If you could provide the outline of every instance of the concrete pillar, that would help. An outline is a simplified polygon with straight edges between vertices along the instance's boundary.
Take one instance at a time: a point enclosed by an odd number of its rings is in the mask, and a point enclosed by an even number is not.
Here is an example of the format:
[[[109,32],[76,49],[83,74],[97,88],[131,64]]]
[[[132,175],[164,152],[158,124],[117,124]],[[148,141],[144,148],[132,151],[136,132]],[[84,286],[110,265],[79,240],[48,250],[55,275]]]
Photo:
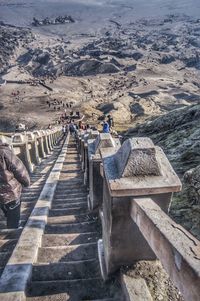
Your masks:
[[[50,130],[45,131],[47,132],[47,135],[48,143],[50,151],[53,151],[54,148],[53,147],[52,135],[52,131]]]
[[[55,132],[56,134],[55,128],[52,132],[52,143],[54,147],[56,143],[56,141]]]
[[[28,145],[32,146],[31,147],[29,151],[30,151],[31,162],[35,165],[39,165],[41,162],[41,158],[40,160],[39,154],[37,140],[35,136],[32,132],[27,132]]]
[[[138,260],[154,260],[156,257],[131,217],[131,202],[132,198],[143,197],[149,197],[162,208],[163,211],[167,212],[171,201],[172,193],[180,191],[181,187],[180,181],[160,147],[155,147],[152,141],[147,138],[134,138],[126,140],[119,150],[115,153],[111,154],[105,149],[101,149],[104,176],[103,191],[103,208],[101,214],[103,234],[103,238],[98,243],[98,250],[101,267],[102,276],[105,279],[123,265],[129,265]]]
[[[42,135],[44,144],[44,150],[47,155],[49,155],[51,152],[49,148],[48,140],[46,131],[45,130],[41,130]]]
[[[111,135],[106,133],[101,133],[95,138],[97,139],[88,140],[88,149],[89,171],[89,187],[88,204],[88,208],[91,210],[97,209],[101,206],[103,199],[103,179],[100,172],[100,165],[102,161],[101,154],[101,150],[105,148],[110,151],[114,149],[115,149],[116,152],[119,147],[120,147],[120,143],[119,139],[113,139]]]
[[[88,142],[89,138],[91,140],[95,140],[96,138],[99,134],[99,133],[96,129],[95,131],[91,130],[86,134],[85,133],[84,140],[84,183],[87,187],[89,183],[89,165],[88,148]]]
[[[81,143],[82,135],[86,134],[85,133],[85,131],[83,130],[79,130],[77,137],[77,149],[80,156],[80,160],[81,158]]]
[[[32,162],[31,161],[27,136],[22,134],[15,134],[13,137],[12,143],[15,154],[20,158],[26,167],[29,173],[32,173],[34,169],[34,166]]]
[[[46,154],[44,150],[44,144],[42,134],[40,131],[35,131],[32,133],[36,136],[37,142],[38,147],[39,157],[43,159],[44,158],[46,158]]]

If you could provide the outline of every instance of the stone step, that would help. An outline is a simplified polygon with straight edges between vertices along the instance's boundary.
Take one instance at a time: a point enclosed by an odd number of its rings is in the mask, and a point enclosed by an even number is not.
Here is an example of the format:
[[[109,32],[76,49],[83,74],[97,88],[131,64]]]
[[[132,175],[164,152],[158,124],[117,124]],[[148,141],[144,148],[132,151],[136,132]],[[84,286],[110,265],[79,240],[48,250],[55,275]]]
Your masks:
[[[1,253],[5,252],[9,252],[13,251],[13,250],[17,243],[17,239],[7,239],[3,240],[0,240],[0,251]]]
[[[63,246],[57,247],[51,247],[39,248],[38,253],[38,257],[37,261],[42,263],[59,262],[79,261],[97,258],[97,244],[95,243],[90,243],[86,244],[69,246],[61,247]]]
[[[78,245],[88,243],[95,243],[98,241],[100,234],[99,236],[99,232],[93,232],[92,233],[88,233],[64,234],[47,234],[43,235],[42,243],[42,247],[65,246],[72,245]]]
[[[65,203],[65,201],[69,203],[83,202],[87,202],[87,197],[82,197],[68,198],[70,197],[66,195],[65,199],[64,197],[62,198],[56,196],[53,201],[53,204],[61,204]]]
[[[81,233],[96,232],[98,225],[96,221],[88,221],[90,222],[85,222],[69,224],[50,224],[46,225],[45,230],[45,234],[66,234]]]
[[[21,197],[24,198],[35,197],[35,195],[39,193],[42,188],[44,186],[42,185],[41,188],[36,190],[37,191],[30,189],[31,190],[27,190],[27,192],[23,192]],[[41,184],[44,184],[45,184],[45,180],[44,183]]]
[[[30,215],[31,211],[32,213],[33,208],[21,208],[21,214],[26,215]]]
[[[86,188],[86,187],[83,182],[80,182],[76,184],[76,183],[74,184],[70,183],[72,184],[68,183],[71,181],[65,181],[64,183],[60,184],[57,185],[57,187],[56,191],[59,192],[57,191],[62,191],[64,188],[64,190],[79,189]]]
[[[13,252],[3,252],[1,253],[0,251],[0,268],[4,267],[9,259],[12,253]]]
[[[21,209],[29,209],[33,208],[36,202],[34,201],[35,202],[32,201],[30,202],[22,202],[21,205]]]
[[[60,188],[64,188],[64,189],[68,187],[70,190],[70,187],[76,186],[77,187],[81,187],[82,184],[83,186],[83,179],[78,179],[74,178],[76,179],[65,180],[64,182],[66,183],[58,184],[57,188],[62,189]],[[62,181],[62,178],[61,179]]]
[[[59,263],[43,264],[39,265],[37,264],[33,266],[32,281],[44,281],[63,280],[84,279],[86,279],[96,277],[100,277],[99,263],[97,259],[91,260],[79,261],[75,262],[71,262],[67,263],[63,262],[62,263],[58,262]]]
[[[0,230],[0,240],[16,239],[18,239],[20,237],[22,230],[23,229],[3,229],[5,230]]]
[[[50,217],[55,216],[72,215],[82,214],[86,214],[90,212],[87,211],[89,210],[84,208],[78,207],[74,208],[66,209],[52,209],[49,211],[49,215]]]
[[[28,193],[30,191],[34,192],[37,191],[41,190],[43,186],[42,184],[36,184],[38,185],[34,184],[32,184],[27,188],[23,188],[22,193],[22,195],[27,192]]]
[[[84,188],[83,190],[82,188],[78,189],[77,188],[73,190],[71,189],[72,190],[68,190],[64,188],[62,189],[60,189],[56,190],[55,195],[55,199],[59,198],[60,199],[70,199],[83,197],[87,197],[87,190]]]
[[[60,224],[66,223],[64,224],[72,223],[76,223],[90,221],[94,221],[98,219],[98,218],[95,213],[91,213],[89,214],[71,215],[64,216],[48,217],[48,224]]]
[[[31,203],[35,203],[38,199],[40,194],[39,194],[34,197],[27,198],[23,199],[21,199],[21,203],[27,204]]]
[[[61,209],[74,208],[78,207],[82,208],[86,208],[84,209],[88,208],[88,206],[86,202],[75,202],[73,203],[67,202],[66,201],[60,204],[55,204],[54,201],[51,208],[54,209]]]
[[[93,278],[91,279],[84,279],[65,281],[33,281],[29,290],[28,295],[30,297],[40,297],[38,298],[29,298],[26,300],[39,301],[65,301],[69,300],[76,301],[84,300],[105,299],[111,297],[116,297],[119,293],[119,289],[117,285],[108,283],[104,283],[100,278]],[[39,298],[44,295],[43,299]]]

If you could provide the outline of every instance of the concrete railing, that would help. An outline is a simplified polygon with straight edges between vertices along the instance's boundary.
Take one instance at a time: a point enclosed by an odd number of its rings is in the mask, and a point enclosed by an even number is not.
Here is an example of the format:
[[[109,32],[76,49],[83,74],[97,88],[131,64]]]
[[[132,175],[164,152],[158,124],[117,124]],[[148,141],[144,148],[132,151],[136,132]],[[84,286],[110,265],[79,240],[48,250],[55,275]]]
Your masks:
[[[61,128],[59,127],[49,130],[40,130],[32,132],[16,133],[10,138],[4,137],[5,141],[6,141],[11,145],[13,149],[15,154],[20,158],[25,165],[30,174],[34,171],[35,166],[39,165],[42,159],[52,152],[55,145],[62,134]]]
[[[113,138],[108,134],[99,134],[96,139],[88,139],[92,132],[78,135],[78,146],[83,168],[87,175],[89,186],[88,206],[89,210],[99,210],[102,223],[102,238],[98,243],[98,250],[102,276],[105,280],[122,266],[132,265],[135,261],[159,259],[171,278],[186,300],[197,301],[200,295],[200,242],[168,216],[168,212],[173,193],[181,190],[181,183],[161,148],[155,146],[149,138],[135,138],[126,140],[121,147],[118,140]]]

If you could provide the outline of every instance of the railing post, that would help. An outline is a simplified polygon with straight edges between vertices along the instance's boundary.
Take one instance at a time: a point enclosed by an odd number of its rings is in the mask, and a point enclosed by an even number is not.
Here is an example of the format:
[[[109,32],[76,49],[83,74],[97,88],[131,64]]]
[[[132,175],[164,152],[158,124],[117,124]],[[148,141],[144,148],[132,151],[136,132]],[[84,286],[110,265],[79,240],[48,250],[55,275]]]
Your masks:
[[[102,203],[103,197],[103,180],[100,171],[100,165],[102,161],[101,155],[100,153],[101,149],[109,149],[110,152],[112,148],[116,149],[120,147],[120,143],[119,139],[113,139],[111,135],[107,133],[101,133],[95,138],[97,139],[88,140],[88,148],[89,170],[89,185],[88,206],[89,210],[93,210],[100,207]]]
[[[131,201],[133,197],[150,196],[152,200],[160,206],[164,212],[168,212],[168,210],[173,192],[181,190],[181,183],[163,152],[159,147],[155,147],[152,141],[147,138],[134,138],[126,140],[117,152],[111,155],[103,148],[101,151],[103,162],[104,181],[103,188],[103,210],[101,214],[102,219],[103,237],[98,243],[98,249],[101,266],[102,276],[106,279],[109,275],[117,270],[121,265],[129,265],[138,260],[152,260],[156,258],[155,255],[151,249],[131,217]]]
[[[51,136],[51,131],[49,130],[45,130],[45,131],[47,142],[48,147],[50,154],[53,150],[51,143],[50,134]]]
[[[32,161],[34,165],[39,165],[41,162],[41,160],[39,156],[37,141],[34,134],[31,132],[27,132],[28,144],[30,144],[31,148],[30,149],[30,153],[31,161]]]
[[[49,155],[51,151],[50,152],[48,141],[47,134],[45,130],[43,130],[41,131],[43,138],[44,146],[44,150],[47,155]]]
[[[84,130],[80,130],[78,131],[77,140],[77,148],[80,158],[80,160],[82,160],[81,155],[81,143],[82,135],[84,135],[85,131]]]
[[[91,140],[95,140],[96,138],[99,134],[99,133],[96,129],[95,131],[91,130],[90,132],[86,134],[84,140],[85,140],[84,145],[84,185],[88,186],[89,182],[89,165],[88,148],[88,142],[89,138]]]
[[[43,159],[44,158],[46,158],[46,154],[44,150],[43,138],[41,132],[39,131],[34,131],[33,133],[35,134],[37,141],[39,156],[39,157]]]
[[[32,173],[34,169],[34,167],[31,161],[30,152],[29,154],[29,149],[28,140],[26,136],[21,134],[16,134],[13,136],[13,140],[12,144],[14,149],[15,154],[20,158],[26,167],[29,172]]]

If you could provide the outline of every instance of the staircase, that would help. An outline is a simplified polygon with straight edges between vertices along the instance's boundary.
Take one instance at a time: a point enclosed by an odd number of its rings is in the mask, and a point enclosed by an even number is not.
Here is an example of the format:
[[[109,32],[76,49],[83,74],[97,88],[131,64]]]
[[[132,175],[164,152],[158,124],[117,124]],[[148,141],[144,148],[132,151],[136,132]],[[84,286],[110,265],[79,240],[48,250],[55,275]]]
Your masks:
[[[27,301],[62,301],[71,300],[69,301],[91,300],[118,301],[123,300],[120,284],[116,278],[107,283],[105,283],[101,280],[97,249],[97,241],[101,236],[101,231],[97,213],[89,213],[87,207],[87,190],[83,183],[83,174],[74,139],[71,137],[69,141],[68,149],[54,197],[51,209],[49,212],[48,220],[42,240],[42,244],[38,251],[37,261],[33,267],[32,279],[27,292]]]
[[[17,243],[23,229],[36,203],[44,185],[47,178],[55,161],[56,160],[62,146],[62,141],[59,141],[57,146],[55,146],[54,151],[52,155],[48,156],[48,158],[42,161],[42,163],[38,166],[36,168],[31,176],[31,184],[29,188],[24,188],[21,197],[21,212],[20,229],[7,229],[6,220],[2,212],[0,212],[0,277],[2,272],[14,249]]]

